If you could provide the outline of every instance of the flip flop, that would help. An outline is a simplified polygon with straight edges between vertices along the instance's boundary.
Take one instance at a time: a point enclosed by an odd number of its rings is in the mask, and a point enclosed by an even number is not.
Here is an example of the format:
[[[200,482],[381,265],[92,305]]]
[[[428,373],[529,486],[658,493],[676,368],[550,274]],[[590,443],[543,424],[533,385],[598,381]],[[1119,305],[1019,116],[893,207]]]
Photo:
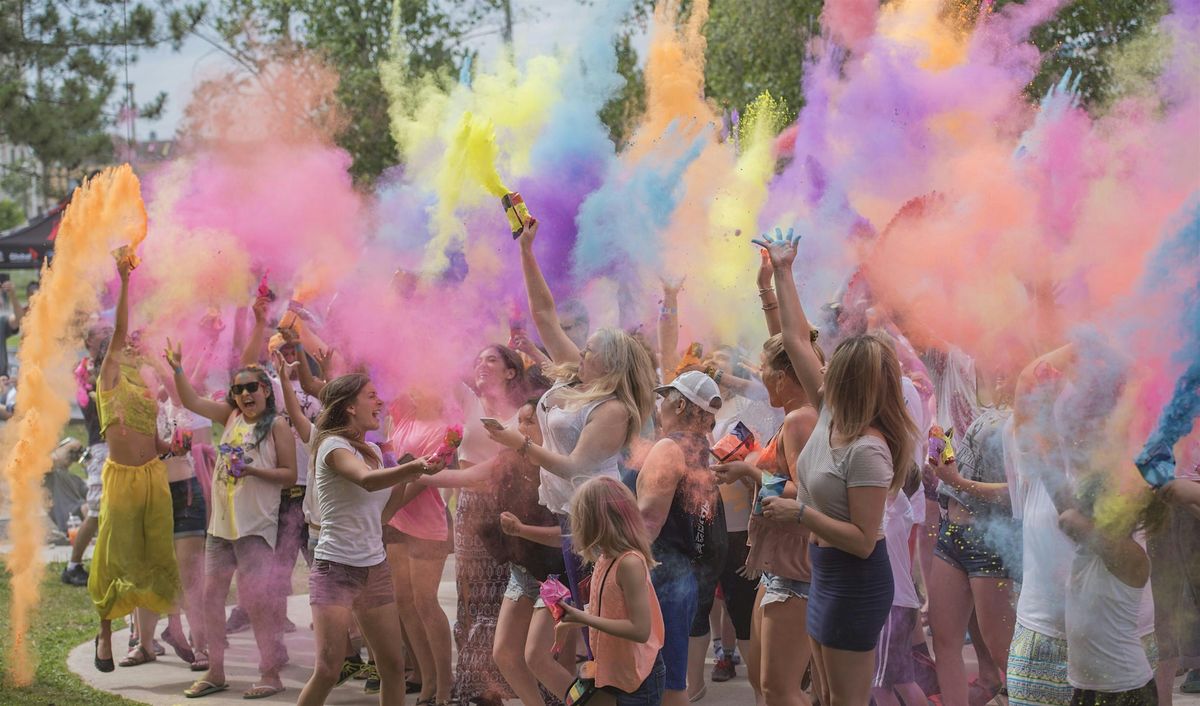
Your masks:
[[[206,680],[198,680],[182,693],[188,698],[198,698],[221,692],[227,690],[229,687],[227,683],[218,685]]]
[[[243,699],[251,700],[267,698],[285,691],[285,688],[281,686],[277,687],[270,685],[262,685],[256,684],[251,686],[248,690],[243,693]]]
[[[129,667],[138,666],[150,662],[156,661],[156,657],[148,650],[143,646],[139,645],[137,648],[118,663],[122,667]]]

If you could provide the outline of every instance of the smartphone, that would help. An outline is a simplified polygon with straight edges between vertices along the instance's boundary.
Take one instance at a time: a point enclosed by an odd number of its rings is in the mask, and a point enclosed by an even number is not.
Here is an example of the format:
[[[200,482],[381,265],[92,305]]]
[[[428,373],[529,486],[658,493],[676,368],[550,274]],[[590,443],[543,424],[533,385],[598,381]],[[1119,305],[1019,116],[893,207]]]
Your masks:
[[[492,418],[480,418],[481,424],[487,429],[494,431],[500,431],[504,429],[504,425],[499,420]]]

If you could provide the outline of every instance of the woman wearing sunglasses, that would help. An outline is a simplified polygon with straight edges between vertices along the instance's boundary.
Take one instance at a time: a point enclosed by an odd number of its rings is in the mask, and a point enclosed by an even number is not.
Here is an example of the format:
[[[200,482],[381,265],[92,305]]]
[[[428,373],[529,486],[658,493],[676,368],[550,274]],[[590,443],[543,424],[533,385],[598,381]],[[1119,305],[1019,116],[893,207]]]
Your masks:
[[[219,402],[200,397],[182,372],[180,347],[171,348],[169,341],[165,359],[174,371],[174,378],[182,404],[191,411],[224,426],[212,483],[212,509],[206,545],[205,620],[209,649],[209,671],[184,693],[190,699],[226,690],[224,659],[226,630],[225,601],[234,571],[238,576],[239,594],[247,610],[260,654],[260,681],[245,692],[245,698],[264,698],[283,691],[279,673],[287,658],[278,627],[271,625],[270,587],[273,550],[277,539],[280,488],[296,484],[295,444],[287,421],[276,413],[276,403],[266,370],[254,365],[237,370],[225,399]]]

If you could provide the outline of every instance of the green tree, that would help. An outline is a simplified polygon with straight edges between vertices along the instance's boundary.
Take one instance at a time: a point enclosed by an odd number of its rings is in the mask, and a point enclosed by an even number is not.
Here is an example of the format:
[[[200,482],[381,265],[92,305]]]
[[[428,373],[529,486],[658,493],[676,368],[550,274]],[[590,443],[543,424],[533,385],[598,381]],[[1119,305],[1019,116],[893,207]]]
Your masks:
[[[26,222],[26,217],[24,211],[21,206],[11,199],[2,199],[0,202],[0,231],[8,230]]]
[[[1084,104],[1093,108],[1104,107],[1117,87],[1112,63],[1114,52],[1144,32],[1153,32],[1158,21],[1169,8],[1166,0],[1074,0],[1061,8],[1052,19],[1034,29],[1031,39],[1042,53],[1043,61],[1038,74],[1027,89],[1032,100],[1040,99],[1051,85],[1059,80],[1068,69],[1080,77],[1079,94]],[[997,9],[1016,0],[997,0]]]
[[[624,86],[604,105],[599,114],[600,120],[608,128],[610,137],[620,149],[632,135],[633,130],[646,107],[644,72],[638,64],[638,55],[632,43],[632,31],[626,31],[615,40],[615,48],[617,59],[617,71],[625,80]]]
[[[478,35],[480,25],[505,4],[501,0],[373,0],[226,0],[219,9],[208,9],[197,29],[197,35],[235,60],[241,69],[255,75],[276,58],[299,47],[316,53],[340,76],[335,96],[349,119],[334,138],[353,157],[351,172],[359,183],[368,184],[399,159],[389,128],[388,99],[380,79],[379,67],[392,48],[391,29],[395,20],[400,32],[400,45],[407,50],[408,71],[413,75],[438,74],[451,81],[471,53],[469,39]]]
[[[187,12],[174,17],[160,6],[138,2],[126,5],[108,0],[0,0],[0,141],[29,146],[43,167],[59,167],[75,174],[90,163],[107,161],[112,155],[112,140],[108,133],[120,114],[133,108],[124,104],[113,110],[113,100],[119,84],[119,71],[126,59],[135,62],[139,51],[177,40],[186,25]],[[135,109],[144,117],[155,117],[163,108],[165,95]],[[50,192],[51,181],[42,185],[51,198],[66,195]]]

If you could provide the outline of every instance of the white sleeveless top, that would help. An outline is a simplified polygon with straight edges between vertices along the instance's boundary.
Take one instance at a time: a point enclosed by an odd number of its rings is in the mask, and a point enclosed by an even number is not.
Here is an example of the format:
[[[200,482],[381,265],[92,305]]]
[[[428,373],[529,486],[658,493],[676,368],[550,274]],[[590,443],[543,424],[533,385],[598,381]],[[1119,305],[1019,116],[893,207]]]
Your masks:
[[[1091,551],[1080,549],[1076,553],[1072,566],[1070,584],[1066,599],[1066,627],[1069,658],[1068,665],[1068,681],[1075,688],[1111,693],[1137,689],[1149,682],[1154,675],[1141,642],[1139,619],[1145,587],[1135,588],[1122,582],[1109,572],[1098,555]]]
[[[566,387],[566,383],[557,383],[543,395],[537,406],[537,413],[544,439],[545,448],[557,454],[568,455],[573,451],[593,410],[613,397],[595,400],[579,406],[557,407],[555,403],[557,392]],[[569,513],[569,506],[575,490],[593,477],[606,476],[619,480],[618,453],[567,480],[544,469],[540,470],[539,502],[554,513],[564,515]]]

